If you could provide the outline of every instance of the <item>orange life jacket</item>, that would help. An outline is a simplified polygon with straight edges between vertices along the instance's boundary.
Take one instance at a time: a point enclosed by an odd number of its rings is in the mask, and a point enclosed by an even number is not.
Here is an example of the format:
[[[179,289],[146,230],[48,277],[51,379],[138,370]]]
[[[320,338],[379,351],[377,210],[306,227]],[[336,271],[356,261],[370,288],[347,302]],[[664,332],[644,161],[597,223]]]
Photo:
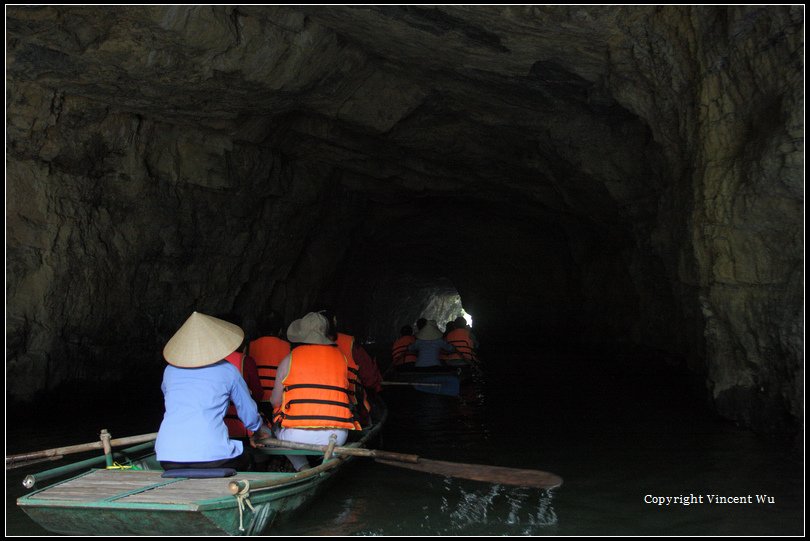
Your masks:
[[[250,436],[252,432],[248,430],[239,418],[237,410],[233,402],[229,402],[224,419],[225,425],[228,427],[229,438],[242,438]],[[237,368],[244,379],[243,352],[235,351],[224,358]]]
[[[349,380],[354,386],[360,386],[359,366],[354,359],[352,353],[354,338],[355,337],[338,332],[336,342],[338,348],[343,354],[348,362],[349,376]]]
[[[288,374],[283,381],[282,403],[275,413],[274,420],[283,427],[308,428],[337,428],[353,430],[361,429],[352,410],[348,374],[347,360],[337,347],[326,345],[301,345],[292,350]]]
[[[263,402],[269,403],[271,400],[271,396],[275,381],[276,372],[281,360],[290,353],[290,343],[278,337],[271,336],[267,336],[251,341],[250,346],[250,354],[255,359],[261,384],[265,392]]]
[[[415,335],[407,335],[406,336],[402,336],[395,341],[392,346],[392,359],[393,361],[392,366],[397,366],[406,363],[415,362],[417,359],[417,353],[408,351],[408,346],[416,341]]]
[[[367,412],[371,411],[372,407],[366,396],[365,390],[361,382],[359,366],[354,358],[352,354],[354,340],[353,336],[348,335],[341,333],[337,333],[336,345],[346,358],[348,363],[349,377],[349,381],[354,392],[354,397],[355,403],[362,402]]]
[[[457,360],[476,361],[477,357],[470,334],[469,330],[467,327],[454,329],[448,333],[445,339],[449,344],[453,345],[457,349],[458,353],[452,352],[441,357],[445,360]]]

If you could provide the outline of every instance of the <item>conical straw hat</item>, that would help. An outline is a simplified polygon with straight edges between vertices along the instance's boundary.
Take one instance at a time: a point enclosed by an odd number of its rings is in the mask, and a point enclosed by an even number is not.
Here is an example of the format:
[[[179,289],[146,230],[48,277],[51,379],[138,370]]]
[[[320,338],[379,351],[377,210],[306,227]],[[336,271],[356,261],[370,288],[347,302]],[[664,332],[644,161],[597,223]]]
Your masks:
[[[163,351],[164,357],[169,364],[179,367],[191,368],[207,366],[220,360],[236,350],[242,343],[244,336],[242,329],[238,326],[216,318],[196,312],[194,312],[167,343]]]

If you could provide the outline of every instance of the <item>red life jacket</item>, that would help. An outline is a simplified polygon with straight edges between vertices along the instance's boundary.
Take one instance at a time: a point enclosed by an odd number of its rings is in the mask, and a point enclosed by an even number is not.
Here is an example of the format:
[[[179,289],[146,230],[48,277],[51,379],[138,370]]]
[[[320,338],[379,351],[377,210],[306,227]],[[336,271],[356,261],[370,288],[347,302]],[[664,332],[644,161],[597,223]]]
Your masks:
[[[233,402],[229,402],[224,419],[225,424],[228,428],[229,438],[242,438],[251,436],[252,432],[248,430],[239,418],[237,410]],[[229,362],[236,367],[240,374],[244,379],[244,357],[242,352],[235,351],[224,358]]]
[[[448,333],[445,339],[448,343],[454,346],[458,352],[446,354],[443,358],[445,360],[457,360],[476,361],[477,357],[470,334],[470,330],[467,327],[454,329]]]
[[[263,402],[268,403],[271,401],[271,396],[275,381],[276,372],[281,360],[290,353],[290,343],[278,337],[270,336],[257,338],[250,343],[250,350],[251,356],[255,359],[261,384],[265,392]]]
[[[343,354],[348,362],[349,378],[350,383],[356,386],[360,385],[359,367],[353,357],[352,352],[354,340],[354,337],[338,332],[336,341],[337,347]]]
[[[360,371],[359,366],[354,358],[352,352],[355,337],[338,332],[336,342],[338,348],[346,358],[348,363],[349,376],[349,380],[351,387],[354,391],[355,397],[355,403],[361,403],[367,412],[371,412],[372,407],[366,396],[365,390],[360,379]]]
[[[402,336],[395,341],[392,346],[392,366],[397,366],[405,363],[416,362],[417,358],[417,353],[408,351],[408,346],[416,341],[415,335],[407,335],[406,336]]]
[[[326,345],[301,345],[292,350],[288,374],[281,383],[283,384],[282,401],[274,416],[274,420],[283,427],[308,428],[339,428],[353,430],[362,429],[355,418],[351,403],[351,392],[349,385],[347,360],[337,347]]]

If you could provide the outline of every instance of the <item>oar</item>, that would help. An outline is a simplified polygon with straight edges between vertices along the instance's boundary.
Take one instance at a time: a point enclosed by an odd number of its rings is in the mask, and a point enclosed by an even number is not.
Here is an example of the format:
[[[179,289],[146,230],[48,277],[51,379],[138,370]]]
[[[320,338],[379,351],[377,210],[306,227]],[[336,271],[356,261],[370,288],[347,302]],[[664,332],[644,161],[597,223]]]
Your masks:
[[[26,476],[23,481],[23,486],[28,489],[32,488],[37,484],[48,480],[58,478],[70,473],[85,470],[91,467],[97,467],[105,463],[107,459],[107,455],[100,455],[92,458],[43,471]],[[113,452],[114,458],[122,462],[130,460],[136,456],[141,456],[146,452],[153,451],[153,440],[148,442],[122,449],[118,452]]]
[[[538,470],[510,468],[506,467],[441,461],[425,459],[417,455],[371,449],[350,447],[334,447],[333,451],[334,455],[369,457],[381,463],[428,473],[499,484],[548,489],[561,486],[563,479],[555,474]],[[266,445],[285,448],[319,451],[323,452],[327,451],[327,446],[300,443],[271,439],[263,439],[260,443]]]
[[[455,374],[440,374],[424,373],[419,376],[428,381],[415,382],[382,381],[383,385],[405,385],[414,387],[414,389],[421,392],[451,396],[458,396],[460,392],[460,382],[459,377]]]
[[[408,382],[385,381],[381,381],[382,385],[417,386],[438,387],[442,387],[442,385],[438,383],[430,383]]]
[[[94,442],[44,450],[14,455],[6,456],[6,466],[19,462],[28,461],[41,458],[46,458],[100,449],[104,449],[104,445],[101,440]],[[156,440],[157,433],[146,434],[115,439],[110,439],[109,444],[111,447],[136,444]]]
[[[59,460],[63,458],[63,455],[55,455],[55,456],[33,459],[25,461],[20,461],[11,463],[6,465],[6,470],[9,470],[26,467],[35,464],[43,462]]]

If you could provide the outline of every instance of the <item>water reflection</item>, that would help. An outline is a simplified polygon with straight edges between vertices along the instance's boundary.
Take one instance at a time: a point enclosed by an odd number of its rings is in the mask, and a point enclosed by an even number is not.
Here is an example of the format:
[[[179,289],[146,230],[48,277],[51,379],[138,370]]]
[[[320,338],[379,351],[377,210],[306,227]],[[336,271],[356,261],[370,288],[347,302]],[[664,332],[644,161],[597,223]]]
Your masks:
[[[482,486],[474,489],[466,488],[453,479],[447,477],[444,481],[444,490],[450,494],[443,496],[441,505],[442,520],[446,522],[445,515],[449,520],[442,533],[454,534],[493,529],[502,532],[519,528],[522,534],[529,535],[536,533],[534,528],[551,526],[557,523],[557,517],[551,504],[553,491],[543,490],[533,490],[497,485]]]
[[[354,464],[316,504],[288,522],[277,526],[273,531],[274,535],[289,536],[313,535],[318,536],[384,535],[391,536],[532,535],[554,534],[557,516],[552,504],[554,491],[489,484],[451,478],[439,477],[372,463]]]

